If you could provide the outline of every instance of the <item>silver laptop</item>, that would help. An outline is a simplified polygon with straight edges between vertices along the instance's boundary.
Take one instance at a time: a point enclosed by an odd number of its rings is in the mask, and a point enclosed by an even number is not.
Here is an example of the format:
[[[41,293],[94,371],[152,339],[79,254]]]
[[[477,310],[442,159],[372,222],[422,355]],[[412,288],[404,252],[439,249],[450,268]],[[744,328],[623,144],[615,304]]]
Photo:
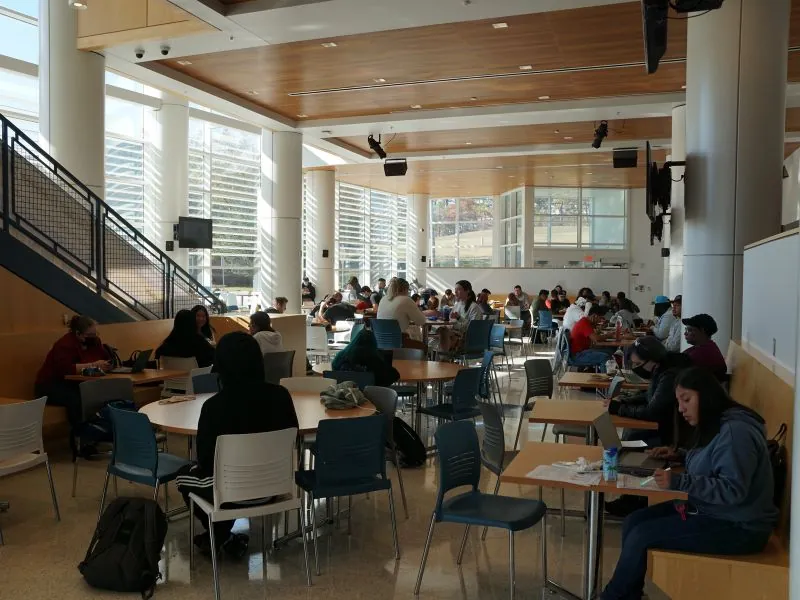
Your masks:
[[[619,453],[618,472],[639,475],[650,475],[657,469],[666,467],[666,460],[652,458],[639,449],[624,448],[615,426],[609,413],[605,412],[593,421],[593,425],[604,448],[616,447]]]

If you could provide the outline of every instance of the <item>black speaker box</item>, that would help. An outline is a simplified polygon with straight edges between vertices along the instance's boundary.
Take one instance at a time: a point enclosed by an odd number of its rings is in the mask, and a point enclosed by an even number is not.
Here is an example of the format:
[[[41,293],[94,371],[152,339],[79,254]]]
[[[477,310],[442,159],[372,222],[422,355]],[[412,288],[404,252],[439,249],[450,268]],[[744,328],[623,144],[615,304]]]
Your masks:
[[[613,149],[613,168],[636,168],[638,163],[638,150],[634,148]]]

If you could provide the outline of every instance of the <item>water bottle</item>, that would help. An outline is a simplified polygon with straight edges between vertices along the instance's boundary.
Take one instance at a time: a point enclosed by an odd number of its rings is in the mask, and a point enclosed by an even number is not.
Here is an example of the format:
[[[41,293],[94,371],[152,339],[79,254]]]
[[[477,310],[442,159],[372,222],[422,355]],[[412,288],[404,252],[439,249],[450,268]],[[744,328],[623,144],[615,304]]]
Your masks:
[[[622,325],[621,320],[617,320],[616,326],[615,339],[618,343],[621,339],[622,335]]]
[[[604,449],[603,456],[603,479],[606,481],[617,481],[618,455],[618,449],[615,447]]]
[[[444,321],[449,323],[450,317],[451,307],[444,307],[443,312]]]

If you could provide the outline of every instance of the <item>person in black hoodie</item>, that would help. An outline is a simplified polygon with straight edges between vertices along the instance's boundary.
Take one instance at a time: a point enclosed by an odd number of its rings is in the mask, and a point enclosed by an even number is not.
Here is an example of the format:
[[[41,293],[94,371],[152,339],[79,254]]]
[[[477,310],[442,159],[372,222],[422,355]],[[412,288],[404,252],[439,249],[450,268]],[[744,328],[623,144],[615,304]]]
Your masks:
[[[232,332],[222,337],[217,346],[214,370],[219,375],[221,391],[207,400],[201,409],[196,436],[197,463],[184,468],[175,480],[188,507],[190,491],[213,503],[213,474],[216,443],[218,436],[266,432],[298,427],[298,421],[291,396],[283,386],[266,383],[262,356],[258,343],[246,332]],[[247,552],[247,536],[230,534],[234,521],[214,523],[215,542],[229,554],[239,558]],[[201,511],[195,511],[195,515],[208,531],[195,537],[194,543],[206,554],[211,550],[207,516]]]
[[[157,359],[163,356],[189,358],[194,357],[197,361],[199,367],[208,367],[214,362],[214,349],[204,337],[197,330],[195,314],[188,310],[179,310],[175,317],[172,331],[157,349],[155,355]]]

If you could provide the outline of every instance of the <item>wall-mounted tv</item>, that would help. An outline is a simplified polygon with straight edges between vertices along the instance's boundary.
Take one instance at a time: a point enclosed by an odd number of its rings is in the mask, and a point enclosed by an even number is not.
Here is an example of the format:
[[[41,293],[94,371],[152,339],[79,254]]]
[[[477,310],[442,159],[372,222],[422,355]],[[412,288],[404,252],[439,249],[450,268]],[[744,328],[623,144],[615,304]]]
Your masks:
[[[212,220],[190,217],[179,217],[178,228],[178,240],[180,248],[201,249],[208,249],[212,248]]]

